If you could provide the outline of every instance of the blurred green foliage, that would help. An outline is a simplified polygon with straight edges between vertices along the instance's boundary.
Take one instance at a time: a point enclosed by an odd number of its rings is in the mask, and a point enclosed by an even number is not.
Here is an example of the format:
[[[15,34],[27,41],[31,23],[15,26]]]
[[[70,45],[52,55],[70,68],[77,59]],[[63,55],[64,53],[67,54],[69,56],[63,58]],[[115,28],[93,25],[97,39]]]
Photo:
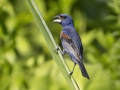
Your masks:
[[[89,80],[83,78],[79,69],[77,66],[73,75],[81,89],[82,90],[120,90],[120,33],[120,0],[35,0],[43,16],[55,39],[60,46],[59,34],[61,29],[61,26],[52,22],[52,17],[63,12],[72,16],[77,30],[82,39],[83,44],[84,48],[84,62],[91,79]],[[61,74],[59,70],[51,56],[46,44],[42,35],[39,31],[30,11],[26,0],[0,0],[0,90],[69,90],[70,88]],[[64,56],[71,70],[73,66],[73,63],[69,61],[70,57]]]

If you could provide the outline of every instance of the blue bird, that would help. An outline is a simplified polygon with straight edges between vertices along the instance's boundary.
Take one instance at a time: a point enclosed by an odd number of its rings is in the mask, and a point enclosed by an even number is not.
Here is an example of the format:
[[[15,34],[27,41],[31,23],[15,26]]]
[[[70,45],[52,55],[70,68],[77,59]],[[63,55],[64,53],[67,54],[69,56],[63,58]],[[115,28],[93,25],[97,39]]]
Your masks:
[[[74,23],[72,19],[69,15],[65,14],[60,14],[54,17],[56,19],[52,22],[56,22],[62,25],[62,30],[60,36],[60,37],[62,44],[63,48],[62,55],[64,55],[66,53],[70,56],[72,61],[74,62],[74,66],[72,72],[68,75],[72,75],[72,74],[76,65],[77,64],[78,64],[81,71],[82,75],[88,79],[89,79],[89,76],[82,61],[83,57],[83,49],[81,40],[74,26]]]

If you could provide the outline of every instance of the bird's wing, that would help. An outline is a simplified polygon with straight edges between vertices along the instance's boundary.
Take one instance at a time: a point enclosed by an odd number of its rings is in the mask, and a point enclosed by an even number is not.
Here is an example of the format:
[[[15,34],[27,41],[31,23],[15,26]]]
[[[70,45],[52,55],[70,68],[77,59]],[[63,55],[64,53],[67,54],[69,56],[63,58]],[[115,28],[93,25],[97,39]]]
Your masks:
[[[61,32],[60,39],[61,37],[62,42],[65,47],[66,50],[67,48],[67,51],[71,53],[75,56],[77,60],[80,60],[79,55],[79,50],[77,44],[71,39],[73,38],[69,38],[71,37],[64,32]]]
[[[83,49],[81,40],[78,34],[76,35],[77,39],[75,40],[78,46],[79,50],[79,55],[82,59],[83,55]]]

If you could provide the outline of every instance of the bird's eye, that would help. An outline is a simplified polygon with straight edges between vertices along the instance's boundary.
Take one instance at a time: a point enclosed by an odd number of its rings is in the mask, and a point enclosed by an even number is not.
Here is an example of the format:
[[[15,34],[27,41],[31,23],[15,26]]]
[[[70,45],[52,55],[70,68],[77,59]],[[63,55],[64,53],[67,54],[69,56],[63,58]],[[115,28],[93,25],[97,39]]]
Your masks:
[[[62,19],[66,19],[66,16],[61,16]]]
[[[66,17],[67,16],[64,16],[64,20]]]

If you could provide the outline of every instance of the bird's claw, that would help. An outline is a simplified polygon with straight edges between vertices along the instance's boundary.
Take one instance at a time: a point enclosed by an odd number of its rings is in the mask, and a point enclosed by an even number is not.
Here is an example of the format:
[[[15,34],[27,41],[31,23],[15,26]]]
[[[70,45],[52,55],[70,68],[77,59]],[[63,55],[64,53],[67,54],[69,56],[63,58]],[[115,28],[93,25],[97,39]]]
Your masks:
[[[57,53],[59,49],[60,51],[61,49],[59,46],[59,45],[56,46],[58,47],[53,50]]]
[[[71,72],[67,75],[71,76],[73,73],[74,72]]]

